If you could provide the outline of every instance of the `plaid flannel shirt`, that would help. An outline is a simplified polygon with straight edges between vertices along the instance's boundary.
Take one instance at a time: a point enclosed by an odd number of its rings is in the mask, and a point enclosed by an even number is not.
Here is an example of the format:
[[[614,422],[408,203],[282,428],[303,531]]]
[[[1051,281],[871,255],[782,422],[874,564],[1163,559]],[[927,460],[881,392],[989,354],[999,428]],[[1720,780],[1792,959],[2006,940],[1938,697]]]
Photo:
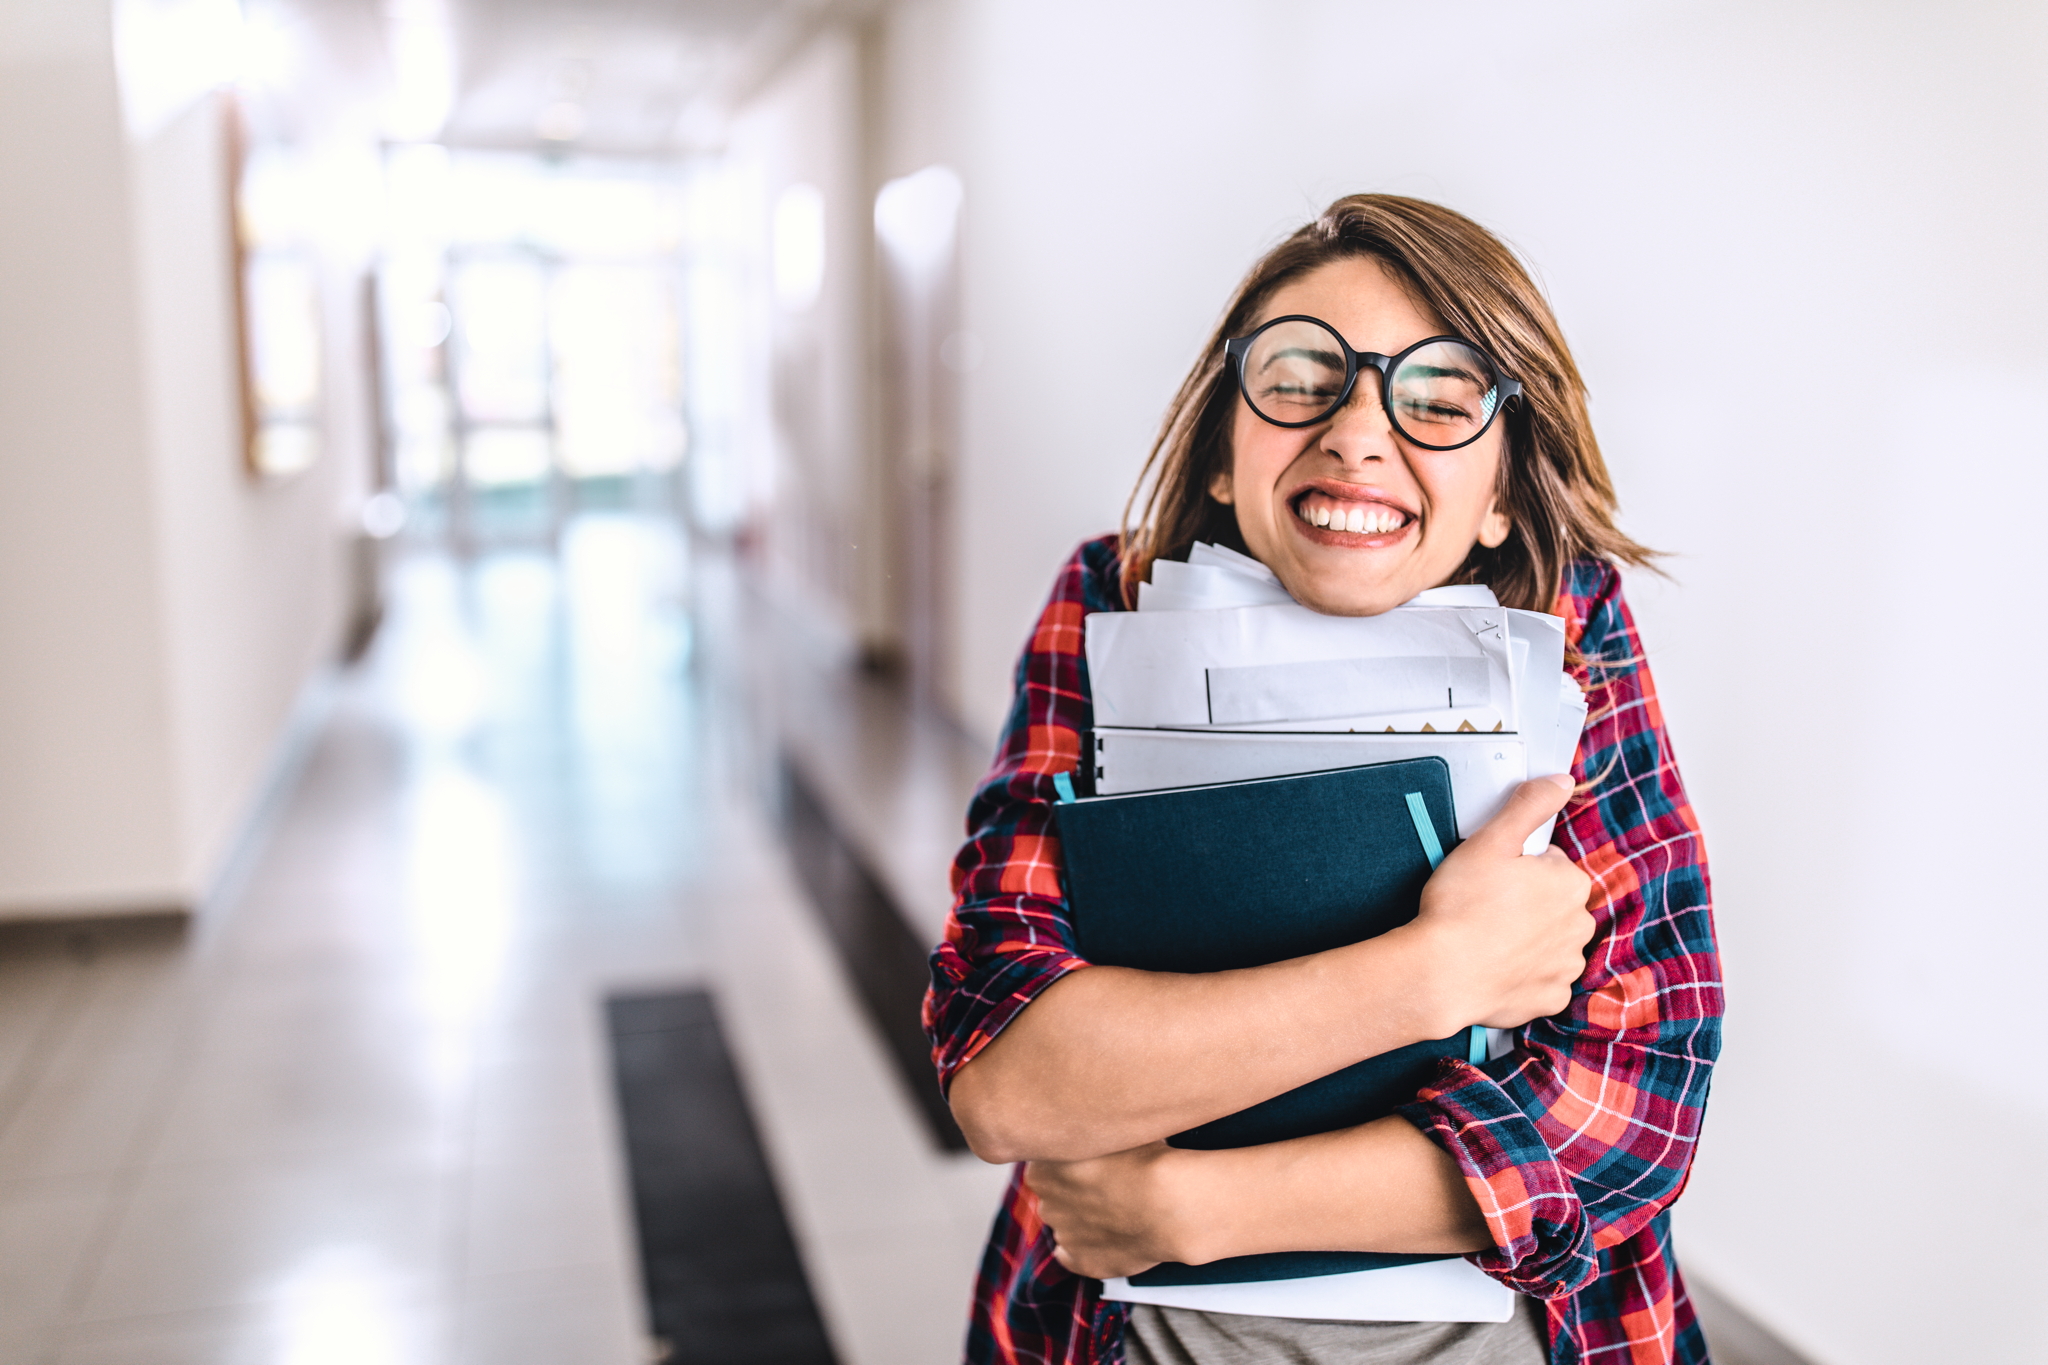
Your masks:
[[[1496,1246],[1469,1259],[1512,1289],[1547,1300],[1551,1365],[1647,1365],[1706,1361],[1706,1349],[1672,1255],[1667,1209],[1683,1189],[1704,1109],[1723,1007],[1705,859],[1615,568],[1583,559],[1569,566],[1554,612],[1565,620],[1590,714],[1573,772],[1582,787],[1557,823],[1554,839],[1593,879],[1597,935],[1568,1011],[1528,1025],[1513,1053],[1480,1065],[1445,1060],[1435,1083],[1399,1111],[1454,1157],[1484,1214]],[[968,810],[969,838],[954,864],[956,901],[944,943],[935,951],[924,1019],[945,1084],[1048,985],[1087,964],[1077,955],[1061,884],[1061,857],[1050,814],[1056,774],[1076,768],[1092,711],[1083,647],[1083,620],[1090,612],[1122,609],[1116,538],[1085,542],[1064,566],[1016,670],[1016,697],[992,768]],[[1121,1365],[1124,1309],[1053,1261],[1052,1242],[1018,1168],[993,1226],[973,1301],[965,1358],[974,1365]]]

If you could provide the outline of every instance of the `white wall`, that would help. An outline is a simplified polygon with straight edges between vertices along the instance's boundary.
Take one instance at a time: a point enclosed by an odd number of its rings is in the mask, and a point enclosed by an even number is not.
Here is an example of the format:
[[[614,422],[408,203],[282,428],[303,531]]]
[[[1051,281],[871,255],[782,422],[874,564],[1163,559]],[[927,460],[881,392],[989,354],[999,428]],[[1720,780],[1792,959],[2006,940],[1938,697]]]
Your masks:
[[[130,149],[151,426],[151,466],[158,524],[156,572],[177,763],[181,885],[187,900],[202,892],[242,825],[300,688],[336,651],[349,601],[343,510],[362,498],[368,475],[361,304],[347,250],[328,252],[323,305],[326,417],[323,459],[300,475],[266,484],[250,479],[241,459],[226,139],[217,101],[207,96]]]
[[[111,58],[111,25],[104,7],[16,2],[0,8],[0,251],[0,672],[0,905],[151,907],[172,901],[179,842],[172,749],[153,573],[156,528],[147,467],[147,433],[121,117]]]
[[[2048,914],[2031,851],[2044,817],[2038,593],[2048,281],[2048,11],[2023,4],[1473,4],[1448,17],[1387,3],[922,0],[891,12],[891,175],[940,150],[966,179],[966,315],[986,358],[968,379],[956,696],[969,721],[991,732],[1007,697],[1008,670],[1055,565],[1075,540],[1113,527],[1163,406],[1237,278],[1258,252],[1338,193],[1375,188],[1436,198],[1476,216],[1521,248],[1547,284],[1586,373],[1631,532],[1672,552],[1676,583],[1635,586],[1648,645],[1713,861],[1732,1015],[1697,1176],[1677,1216],[1683,1259],[1825,1365],[2048,1357],[2032,1280],[2048,1096],[2032,1018]]]
[[[867,311],[871,245],[871,199],[864,159],[862,57],[856,34],[842,26],[826,26],[750,103],[733,127],[725,174],[737,193],[730,210],[752,218],[759,261],[745,281],[767,323],[770,400],[750,418],[760,429],[742,442],[739,449],[773,460],[772,478],[761,485],[766,500],[754,510],[751,534],[772,568],[774,580],[824,628],[850,646],[885,632],[884,586],[872,571],[876,560],[877,476],[872,457]],[[822,194],[825,224],[824,271],[816,298],[802,306],[776,298],[771,237],[775,207],[786,190],[806,184]]]
[[[364,425],[337,414],[325,462],[296,479],[264,486],[243,474],[237,407],[224,146],[218,108],[201,91],[124,121],[108,5],[5,0],[0,18],[0,434],[0,917],[196,907],[255,799],[296,697],[336,646],[347,599],[340,522],[362,482]],[[337,400],[361,397],[348,383],[355,329],[342,324],[334,333]]]

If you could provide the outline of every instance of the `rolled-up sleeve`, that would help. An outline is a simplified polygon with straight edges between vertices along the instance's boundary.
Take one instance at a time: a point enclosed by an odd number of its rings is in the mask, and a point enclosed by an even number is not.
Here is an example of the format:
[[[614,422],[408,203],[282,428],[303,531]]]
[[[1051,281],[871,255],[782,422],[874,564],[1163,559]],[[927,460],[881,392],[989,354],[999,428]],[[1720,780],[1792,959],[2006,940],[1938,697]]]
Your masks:
[[[1719,1047],[1722,992],[1704,853],[1615,569],[1581,560],[1568,578],[1559,612],[1570,623],[1590,716],[1573,772],[1581,788],[1559,822],[1553,841],[1594,879],[1591,907],[1598,924],[1585,973],[1565,1013],[1530,1024],[1513,1052],[1481,1066],[1447,1061],[1436,1083],[1400,1111],[1455,1158],[1492,1231],[1495,1248],[1472,1258],[1481,1268],[1523,1293],[1550,1299],[1577,1290],[1599,1273],[1598,1253],[1643,1233],[1683,1189],[1701,1126],[1710,1074]]]
[[[1077,955],[1062,886],[1062,860],[1051,814],[1055,775],[1075,769],[1092,715],[1083,649],[1085,617],[1093,611],[1119,608],[1115,537],[1085,542],[1063,566],[1017,666],[1014,697],[991,771],[981,784],[967,814],[968,838],[953,865],[954,904],[944,940],[931,956],[931,985],[925,1001],[924,1020],[942,1087],[1053,981],[1087,964]]]

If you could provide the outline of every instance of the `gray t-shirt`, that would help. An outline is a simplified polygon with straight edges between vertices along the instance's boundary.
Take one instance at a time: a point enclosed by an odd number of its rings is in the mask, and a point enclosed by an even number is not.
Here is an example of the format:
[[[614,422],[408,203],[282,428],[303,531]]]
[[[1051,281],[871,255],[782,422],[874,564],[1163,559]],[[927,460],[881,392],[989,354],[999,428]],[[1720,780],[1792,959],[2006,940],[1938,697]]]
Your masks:
[[[1132,1305],[1125,1337],[1126,1365],[1546,1365],[1549,1355],[1543,1304],[1524,1297],[1507,1323],[1388,1323],[1327,1321],[1248,1316],[1148,1305]]]

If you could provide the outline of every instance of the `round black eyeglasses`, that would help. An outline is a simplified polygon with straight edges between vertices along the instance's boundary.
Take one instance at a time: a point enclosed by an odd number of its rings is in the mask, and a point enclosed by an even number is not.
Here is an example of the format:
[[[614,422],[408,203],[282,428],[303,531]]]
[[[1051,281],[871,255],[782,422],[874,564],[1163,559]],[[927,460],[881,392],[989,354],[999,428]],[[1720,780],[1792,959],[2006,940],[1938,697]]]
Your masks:
[[[1349,400],[1363,365],[1379,371],[1382,405],[1396,431],[1415,446],[1438,451],[1458,449],[1480,438],[1509,399],[1519,396],[1522,388],[1479,349],[1455,336],[1427,338],[1392,356],[1354,350],[1331,325],[1307,315],[1289,315],[1269,321],[1245,337],[1225,341],[1225,354],[1234,363],[1240,391],[1253,412],[1268,423],[1287,428],[1307,427],[1326,420]]]

